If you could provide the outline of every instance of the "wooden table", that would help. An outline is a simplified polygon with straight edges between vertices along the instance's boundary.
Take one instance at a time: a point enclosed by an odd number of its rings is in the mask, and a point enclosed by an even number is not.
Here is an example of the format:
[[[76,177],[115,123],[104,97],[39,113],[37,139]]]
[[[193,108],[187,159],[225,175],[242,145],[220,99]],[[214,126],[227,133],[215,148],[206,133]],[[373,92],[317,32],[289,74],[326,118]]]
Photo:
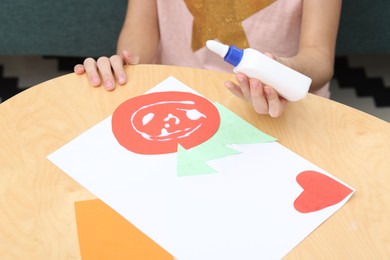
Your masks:
[[[334,176],[354,187],[357,191],[344,207],[331,217],[288,254],[286,259],[390,259],[390,124],[377,118],[338,103],[309,94],[304,100],[290,104],[285,114],[277,119],[255,114],[251,106],[230,94],[223,86],[223,81],[234,78],[229,74],[186,68],[153,65],[138,65],[127,68],[129,83],[108,94],[103,88],[90,88],[86,77],[71,74],[51,80],[31,88],[4,102],[0,106],[0,259],[80,259],[73,202],[96,198],[48,160],[46,156],[111,114],[118,105],[128,98],[141,94],[161,81],[172,75],[205,96],[226,106],[246,120],[275,137],[286,147],[329,172]]]

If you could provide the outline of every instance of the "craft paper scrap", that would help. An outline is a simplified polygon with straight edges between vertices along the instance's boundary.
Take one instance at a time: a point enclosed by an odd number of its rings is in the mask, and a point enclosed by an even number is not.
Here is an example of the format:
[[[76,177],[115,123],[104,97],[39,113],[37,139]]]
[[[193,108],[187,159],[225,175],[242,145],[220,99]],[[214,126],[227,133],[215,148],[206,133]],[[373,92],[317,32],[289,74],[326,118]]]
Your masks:
[[[75,203],[75,209],[77,225],[81,256],[83,260],[109,259],[122,260],[127,260],[131,259],[136,260],[174,260],[174,258],[157,244],[139,230],[107,205],[100,200],[96,199],[94,200],[80,201]]]
[[[207,161],[239,153],[226,145],[230,144],[253,143],[276,141],[274,138],[262,132],[218,103],[214,104],[205,98],[193,93],[178,91],[163,91],[150,93],[132,98],[122,103],[114,112],[112,118],[112,130],[119,144],[128,150],[140,154],[162,154],[178,152],[177,172],[178,176],[185,176],[214,173],[216,171],[207,165]]]
[[[210,139],[219,128],[220,118],[218,111],[214,104],[205,98],[188,92],[178,91],[165,91],[146,94],[129,99],[120,105],[114,112],[112,118],[112,129],[115,137],[122,146],[132,152],[140,154],[163,154],[177,152],[178,143],[187,149],[192,148]]]
[[[242,144],[259,143],[275,141],[276,139],[262,132],[220,104],[216,103],[220,117],[220,123],[218,131],[208,140],[193,148],[189,151],[185,149],[180,145],[177,151],[177,172],[178,176],[187,176],[212,173],[216,171],[209,166],[206,162],[215,159],[234,155],[240,153],[240,152],[229,147],[230,144]]]
[[[48,156],[52,162],[99,198],[177,259],[181,260],[236,259],[280,259],[296,246],[323,222],[344,205],[353,194],[354,189],[332,176],[327,172],[274,141],[246,143],[237,143],[237,135],[244,136],[252,131],[245,128],[237,128],[230,138],[235,142],[223,142],[233,153],[229,155],[209,160],[188,176],[178,176],[177,172],[178,168],[187,166],[178,166],[178,157],[190,153],[202,144],[187,144],[187,148],[179,142],[174,152],[148,154],[131,151],[119,143],[113,132],[111,117],[108,117],[70,142]],[[147,93],[180,91],[196,94],[192,89],[171,76]],[[189,118],[193,118],[196,122],[182,121],[190,128],[197,127],[207,114],[204,110],[193,111],[185,105],[188,100],[175,100],[181,110],[176,113],[183,113]],[[180,133],[170,129],[172,125],[182,122],[174,117],[175,113],[160,118],[168,120],[158,132],[149,132],[145,137],[158,139]],[[139,119],[143,130],[154,118],[159,118],[159,114],[140,110],[156,104],[154,100],[143,104],[139,111],[143,113]],[[212,136],[203,140],[202,145],[217,136],[222,128],[220,126]],[[218,109],[220,118],[224,118],[224,112]],[[192,163],[198,167],[196,155]],[[188,102],[191,107],[196,103]]]

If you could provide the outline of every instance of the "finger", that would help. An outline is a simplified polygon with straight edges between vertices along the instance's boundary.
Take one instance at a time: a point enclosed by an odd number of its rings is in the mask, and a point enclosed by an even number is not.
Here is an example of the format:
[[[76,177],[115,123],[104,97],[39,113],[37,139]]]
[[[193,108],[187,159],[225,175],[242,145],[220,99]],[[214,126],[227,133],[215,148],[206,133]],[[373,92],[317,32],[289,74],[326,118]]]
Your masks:
[[[279,117],[283,112],[287,104],[287,100],[279,96],[277,92],[272,88],[268,86],[264,86],[264,92],[265,92],[268,104],[268,112],[271,117]]]
[[[101,81],[100,76],[98,72],[96,61],[92,58],[88,58],[84,60],[84,68],[86,73],[87,73],[89,81],[92,86],[97,87],[101,85]]]
[[[125,84],[126,82],[126,75],[124,71],[123,62],[123,60],[121,56],[117,55],[114,55],[110,57],[110,62],[116,78],[116,81],[121,85]]]
[[[140,59],[139,58],[138,56],[133,53],[127,52],[129,51],[124,50],[122,53],[122,57],[125,63],[129,65],[134,65],[138,64]]]
[[[83,75],[81,74],[85,73],[85,69],[83,65],[81,64],[77,64],[76,66],[75,64],[74,71],[75,73],[79,75]]]
[[[263,84],[258,80],[251,79],[250,82],[250,87],[252,102],[253,107],[256,112],[260,114],[268,114],[268,102],[265,96],[265,94],[263,90]]]
[[[225,87],[234,95],[240,98],[245,100],[245,99],[242,92],[240,87],[231,81],[226,81],[224,84]]]
[[[115,87],[115,80],[112,71],[110,60],[108,57],[100,57],[97,61],[97,65],[101,75],[102,76],[103,84],[106,90],[113,90]]]
[[[250,89],[249,85],[249,81],[248,77],[243,74],[240,73],[236,75],[236,78],[238,82],[242,92],[243,96],[246,101],[251,103],[252,102],[251,97]]]

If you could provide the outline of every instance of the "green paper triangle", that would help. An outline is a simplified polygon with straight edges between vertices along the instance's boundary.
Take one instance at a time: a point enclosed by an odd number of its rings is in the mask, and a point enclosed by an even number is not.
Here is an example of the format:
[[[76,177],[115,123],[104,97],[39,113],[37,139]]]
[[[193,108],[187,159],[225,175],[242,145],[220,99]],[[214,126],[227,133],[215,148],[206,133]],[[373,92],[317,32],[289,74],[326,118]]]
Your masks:
[[[237,154],[241,152],[231,148],[222,143],[218,137],[216,136],[213,137],[207,141],[191,149],[191,154],[192,156],[196,156],[200,160],[208,161],[214,159],[221,158]]]
[[[219,103],[216,103],[216,106],[220,114],[221,122],[218,131],[215,136],[220,139],[223,144],[241,144],[260,143],[276,141],[275,138],[261,131]]]
[[[216,105],[220,115],[220,125],[218,131],[207,141],[193,148],[189,151],[185,149],[179,144],[177,154],[177,176],[186,176],[208,174],[217,172],[206,163],[214,159],[235,155],[241,153],[241,152],[226,146],[230,144],[245,144],[271,142],[276,140],[275,138],[264,133],[238,116],[234,113],[217,102]]]
[[[178,145],[177,158],[177,175],[180,176],[185,176],[200,175],[214,173],[217,172],[205,162],[202,157],[192,153],[192,151],[188,151],[185,149],[180,145]]]

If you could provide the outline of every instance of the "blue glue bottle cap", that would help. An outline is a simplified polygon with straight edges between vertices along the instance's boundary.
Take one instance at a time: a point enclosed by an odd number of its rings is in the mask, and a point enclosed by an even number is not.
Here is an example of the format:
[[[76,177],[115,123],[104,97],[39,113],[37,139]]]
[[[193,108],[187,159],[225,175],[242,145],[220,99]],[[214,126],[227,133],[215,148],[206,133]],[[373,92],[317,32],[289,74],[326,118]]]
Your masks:
[[[244,51],[241,49],[234,46],[230,46],[228,51],[225,57],[224,58],[225,61],[229,63],[235,67],[239,64],[243,56]]]
[[[223,58],[227,62],[231,64],[235,67],[239,64],[243,56],[244,52],[243,50],[238,48],[234,46],[229,46],[213,40],[207,40],[206,45],[209,49]]]

